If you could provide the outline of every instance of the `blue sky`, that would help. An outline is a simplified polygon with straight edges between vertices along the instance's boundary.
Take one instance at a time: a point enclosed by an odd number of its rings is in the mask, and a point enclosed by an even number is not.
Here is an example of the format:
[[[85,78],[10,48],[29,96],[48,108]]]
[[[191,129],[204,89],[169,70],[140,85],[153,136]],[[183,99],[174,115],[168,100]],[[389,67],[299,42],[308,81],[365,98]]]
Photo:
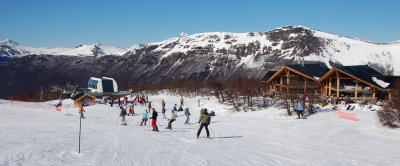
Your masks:
[[[134,44],[156,42],[177,36],[182,32],[190,34],[205,32],[261,32],[288,25],[302,25],[322,31],[379,42],[391,42],[400,39],[400,0],[333,0],[329,1],[319,0],[307,0],[303,1],[291,0],[281,1],[253,0],[243,0],[239,1],[233,0],[146,0],[139,1],[127,0],[82,0],[78,1],[72,0],[0,0],[1,7],[0,28],[0,40],[7,38],[11,39],[21,44],[34,47],[74,47],[79,44],[88,44],[99,43],[127,48]]]

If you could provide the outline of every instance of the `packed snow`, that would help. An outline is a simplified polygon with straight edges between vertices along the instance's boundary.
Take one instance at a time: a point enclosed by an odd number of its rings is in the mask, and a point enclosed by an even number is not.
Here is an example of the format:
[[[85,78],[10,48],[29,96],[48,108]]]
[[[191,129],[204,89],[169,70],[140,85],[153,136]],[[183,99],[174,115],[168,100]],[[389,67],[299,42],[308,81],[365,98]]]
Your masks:
[[[149,97],[153,107],[159,112],[158,121],[159,132],[150,131],[150,119],[147,126],[139,126],[142,114],[147,106],[135,105],[136,116],[126,116],[128,126],[121,126],[119,116],[120,111],[116,105],[112,106],[101,104],[85,107],[85,113],[86,119],[82,119],[81,153],[78,153],[79,115],[78,108],[73,108],[72,100],[64,100],[61,112],[57,112],[53,106],[57,101],[38,103],[12,102],[5,100],[0,100],[0,148],[0,165],[313,165],[317,166],[358,165],[397,165],[400,161],[400,141],[400,130],[381,127],[377,120],[376,112],[364,107],[358,107],[351,112],[357,114],[357,120],[350,120],[337,117],[331,106],[321,107],[316,114],[309,116],[305,119],[295,119],[297,116],[287,116],[286,111],[276,106],[248,112],[233,112],[230,106],[220,104],[216,98],[207,96],[190,98],[184,97],[184,108],[189,107],[192,115],[189,125],[184,125],[185,118],[182,112],[178,112],[178,118],[172,125],[173,130],[165,129],[168,120],[162,118],[160,111],[162,98],[166,101],[167,117],[171,117],[171,110],[174,104],[179,104],[179,96],[163,94]],[[203,138],[196,139],[200,107],[216,112],[216,116],[212,117],[210,128],[211,139]],[[372,110],[380,109],[373,105]],[[344,111],[344,105],[338,108]],[[205,135],[204,128],[201,135]]]

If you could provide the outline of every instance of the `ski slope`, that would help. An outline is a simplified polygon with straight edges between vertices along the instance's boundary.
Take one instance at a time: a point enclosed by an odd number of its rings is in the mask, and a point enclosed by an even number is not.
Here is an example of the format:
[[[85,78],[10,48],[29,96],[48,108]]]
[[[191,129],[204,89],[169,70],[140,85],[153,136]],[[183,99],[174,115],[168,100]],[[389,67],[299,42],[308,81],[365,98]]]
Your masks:
[[[178,112],[177,120],[172,125],[173,130],[165,129],[167,122],[161,115],[161,99],[166,100],[167,117],[170,117],[170,112],[174,104],[179,104],[179,96],[162,95],[148,96],[153,105],[159,113],[158,119],[160,132],[151,132],[151,121],[145,126],[138,126],[141,120],[141,115],[126,117],[128,125],[124,126],[119,125],[119,111],[118,106],[110,107],[109,105],[99,104],[85,108],[86,119],[82,119],[81,153],[78,153],[79,116],[77,108],[72,108],[72,100],[64,100],[62,112],[56,112],[54,107],[50,107],[50,103],[36,104],[22,103],[12,106],[10,101],[0,100],[0,165],[196,165],[307,165],[312,166],[365,165],[398,165],[400,161],[400,141],[400,130],[381,127],[377,121],[376,112],[365,109],[356,108],[359,120],[355,121],[335,117],[335,112],[328,107],[320,109],[319,112],[305,119],[295,120],[296,116],[286,116],[286,111],[275,107],[253,112],[232,112],[229,106],[219,104],[216,98],[208,97],[185,98],[186,106],[191,109],[191,125],[184,125],[185,118],[182,112]],[[199,116],[198,98],[202,108],[207,108],[216,112],[216,116],[212,118],[211,128],[210,132],[212,140],[204,138],[196,139],[196,134],[198,127],[197,121]],[[134,113],[141,113],[148,107],[136,105]],[[205,135],[204,128],[201,135]]]

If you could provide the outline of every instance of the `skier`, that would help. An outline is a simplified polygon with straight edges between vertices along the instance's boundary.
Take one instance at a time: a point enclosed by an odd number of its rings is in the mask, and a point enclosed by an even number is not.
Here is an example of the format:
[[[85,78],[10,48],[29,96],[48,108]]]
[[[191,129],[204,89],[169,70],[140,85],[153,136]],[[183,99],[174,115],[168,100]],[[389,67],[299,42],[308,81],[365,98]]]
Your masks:
[[[199,138],[199,136],[203,127],[205,127],[207,136],[207,138],[210,138],[208,127],[208,124],[209,126],[211,120],[211,116],[207,113],[207,109],[203,108],[200,112],[201,116],[200,114],[199,122],[197,123],[200,123],[200,127],[197,133],[197,138]]]
[[[172,111],[171,118],[169,120],[168,127],[167,125],[166,129],[171,129],[172,131],[172,122],[176,120],[176,115],[175,111]]]
[[[121,103],[119,95],[118,98],[118,106],[121,106]]]
[[[156,126],[157,118],[158,114],[154,108],[152,108],[153,113],[152,114],[152,124],[153,130],[151,131],[157,131],[158,132],[159,131],[157,125]]]
[[[180,98],[181,106],[183,106],[183,101],[184,101],[183,97]]]
[[[151,102],[149,102],[148,109],[151,110]]]
[[[140,125],[141,127],[143,124],[143,122],[146,127],[146,123],[148,119],[147,109],[143,114],[142,117],[142,121]]]
[[[166,119],[165,113],[166,111],[165,107],[163,107],[162,110],[163,119]]]
[[[105,106],[107,102],[107,98],[105,96],[104,101]]]
[[[113,107],[113,101],[114,101],[113,97],[111,97],[110,102],[110,107]]]
[[[177,105],[176,103],[173,109],[175,111],[177,111],[178,110]]]
[[[190,124],[189,121],[189,116],[191,115],[189,111],[189,108],[186,108],[184,113],[186,117],[186,120],[184,124]]]
[[[134,116],[134,111],[133,102],[130,107],[128,117],[130,115]]]
[[[162,107],[165,108],[165,104],[166,104],[164,100],[162,98]]]
[[[128,98],[125,96],[124,99],[124,104],[127,105]]]
[[[296,119],[300,119],[300,114],[301,116],[304,120],[303,110],[303,106],[300,102],[297,106],[297,112],[298,118]]]
[[[86,111],[82,108],[84,107],[82,105],[79,110],[80,116],[81,114],[80,118],[84,119],[87,117],[84,117],[84,113],[82,113]]]
[[[178,111],[183,111],[182,105],[181,107],[180,105]]]
[[[124,110],[124,109],[121,105],[120,109],[121,109],[120,115],[121,119],[121,125],[127,125],[126,121],[125,120],[126,110]]]

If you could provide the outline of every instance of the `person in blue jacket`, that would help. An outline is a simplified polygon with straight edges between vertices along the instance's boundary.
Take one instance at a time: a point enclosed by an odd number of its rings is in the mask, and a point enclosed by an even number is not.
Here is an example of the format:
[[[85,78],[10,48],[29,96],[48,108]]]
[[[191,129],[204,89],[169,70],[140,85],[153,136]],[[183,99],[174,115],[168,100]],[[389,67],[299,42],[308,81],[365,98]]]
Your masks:
[[[189,111],[189,108],[186,108],[184,113],[186,117],[186,120],[184,124],[190,124],[189,121],[189,116],[191,115]]]
[[[304,111],[303,106],[300,102],[297,106],[297,111],[298,119],[300,119],[300,114],[302,118],[304,118],[303,111]]]
[[[147,109],[143,114],[142,119],[142,121],[140,125],[141,127],[143,124],[143,122],[146,127],[146,123],[148,119]]]

